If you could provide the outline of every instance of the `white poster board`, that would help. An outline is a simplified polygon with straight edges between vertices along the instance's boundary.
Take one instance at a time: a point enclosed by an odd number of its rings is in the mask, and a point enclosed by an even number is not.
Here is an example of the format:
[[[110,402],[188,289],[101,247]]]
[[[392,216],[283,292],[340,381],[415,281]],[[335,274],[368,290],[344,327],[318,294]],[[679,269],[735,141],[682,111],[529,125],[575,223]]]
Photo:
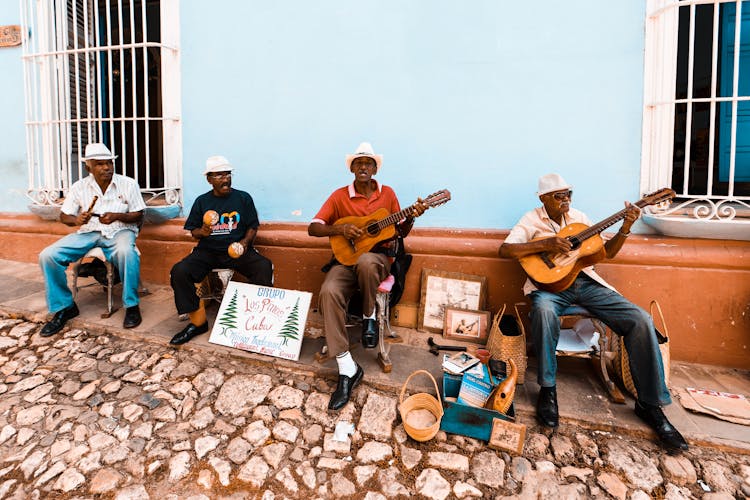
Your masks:
[[[306,292],[280,289],[230,281],[224,294],[209,340],[212,343],[296,361],[299,357],[312,293]]]

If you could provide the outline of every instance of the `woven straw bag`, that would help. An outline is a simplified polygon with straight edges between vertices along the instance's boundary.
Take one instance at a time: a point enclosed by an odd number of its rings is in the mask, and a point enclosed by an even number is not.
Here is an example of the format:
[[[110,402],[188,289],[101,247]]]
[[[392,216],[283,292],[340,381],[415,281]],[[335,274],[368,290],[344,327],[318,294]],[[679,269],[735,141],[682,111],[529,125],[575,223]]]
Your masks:
[[[440,393],[436,382],[433,376],[427,370],[416,370],[405,381],[401,391],[399,401],[399,411],[404,428],[408,435],[417,441],[423,442],[431,439],[436,435],[439,430],[442,417],[444,412],[440,399]],[[428,393],[417,393],[410,396],[404,400],[405,391],[411,378],[418,374],[423,374],[430,378],[435,388],[437,398]],[[423,427],[419,427],[411,424],[408,417],[410,413],[416,410],[428,410],[435,418],[435,422],[431,425]]]
[[[670,356],[668,331],[660,305],[655,299],[650,304],[650,314],[654,319],[654,309],[658,312],[663,332],[655,328],[656,333],[663,364],[665,384],[669,387],[670,379]],[[637,391],[634,385],[629,364],[629,357],[625,347],[623,338],[619,337],[618,341],[615,345],[617,346],[614,360],[615,370],[620,377],[624,386],[633,396],[637,398]]]
[[[514,304],[516,315],[505,315],[506,305],[504,304],[502,308],[494,317],[487,343],[487,348],[490,352],[493,358],[505,361],[512,358],[517,368],[517,384],[523,384],[527,365],[526,348],[526,339],[525,330],[517,308]]]

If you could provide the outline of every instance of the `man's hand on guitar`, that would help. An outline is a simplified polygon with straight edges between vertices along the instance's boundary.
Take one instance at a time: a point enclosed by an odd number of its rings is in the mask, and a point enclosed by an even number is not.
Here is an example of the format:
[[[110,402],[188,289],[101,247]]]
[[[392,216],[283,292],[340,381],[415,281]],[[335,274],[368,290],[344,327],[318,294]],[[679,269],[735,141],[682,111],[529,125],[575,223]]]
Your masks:
[[[637,206],[630,203],[626,201],[625,206],[626,210],[624,219],[623,224],[620,230],[622,233],[626,234],[630,232],[630,229],[635,221],[640,217],[641,213],[641,209]]]
[[[353,224],[341,224],[341,225],[332,226],[337,228],[339,232],[338,234],[344,237],[349,240],[353,240],[357,238],[363,234],[363,230]]]
[[[572,249],[572,244],[568,239],[555,236],[547,239],[543,240],[545,245],[545,251],[553,253],[566,253]]]

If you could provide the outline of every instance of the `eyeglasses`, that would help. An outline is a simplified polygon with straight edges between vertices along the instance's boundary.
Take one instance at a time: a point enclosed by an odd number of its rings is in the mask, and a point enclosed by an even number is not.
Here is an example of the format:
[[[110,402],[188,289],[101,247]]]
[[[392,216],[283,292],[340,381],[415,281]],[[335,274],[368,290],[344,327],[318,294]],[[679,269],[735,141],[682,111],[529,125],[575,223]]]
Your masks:
[[[552,194],[555,200],[561,201],[567,198],[567,199],[571,199],[573,194],[572,190],[568,190],[568,191],[557,192]]]
[[[231,177],[232,173],[230,172],[216,172],[212,173],[209,173],[208,176],[212,178],[216,178]]]

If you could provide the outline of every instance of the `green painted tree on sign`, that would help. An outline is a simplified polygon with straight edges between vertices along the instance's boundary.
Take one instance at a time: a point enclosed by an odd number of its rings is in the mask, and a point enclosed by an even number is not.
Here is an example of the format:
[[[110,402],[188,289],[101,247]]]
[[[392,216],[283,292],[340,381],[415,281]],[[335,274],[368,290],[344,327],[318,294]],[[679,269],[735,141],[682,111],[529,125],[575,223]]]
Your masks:
[[[225,335],[228,330],[233,329],[237,329],[237,299],[238,293],[236,289],[233,295],[224,312],[219,320],[219,324],[223,327],[221,334]]]
[[[291,311],[278,335],[283,338],[282,345],[287,346],[290,339],[297,340],[298,338],[299,321],[298,312],[299,299],[298,297]]]

